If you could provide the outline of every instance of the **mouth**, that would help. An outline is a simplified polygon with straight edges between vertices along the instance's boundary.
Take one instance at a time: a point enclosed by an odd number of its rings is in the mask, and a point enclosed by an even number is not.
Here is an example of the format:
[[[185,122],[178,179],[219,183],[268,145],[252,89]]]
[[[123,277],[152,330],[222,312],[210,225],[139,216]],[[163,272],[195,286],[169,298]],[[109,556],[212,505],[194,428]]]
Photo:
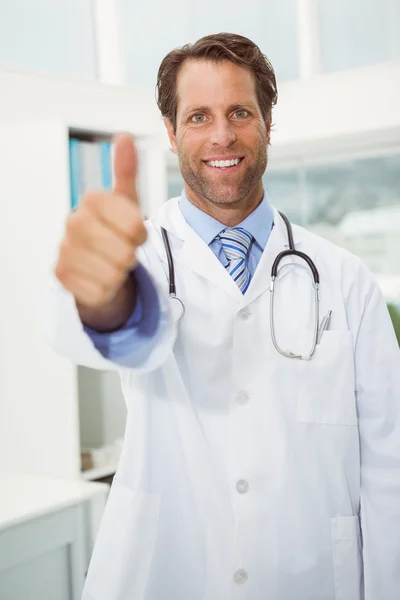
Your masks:
[[[211,169],[217,172],[220,171],[227,171],[232,172],[237,170],[239,166],[243,161],[245,157],[239,157],[235,158],[229,159],[213,160],[203,161],[204,164]]]

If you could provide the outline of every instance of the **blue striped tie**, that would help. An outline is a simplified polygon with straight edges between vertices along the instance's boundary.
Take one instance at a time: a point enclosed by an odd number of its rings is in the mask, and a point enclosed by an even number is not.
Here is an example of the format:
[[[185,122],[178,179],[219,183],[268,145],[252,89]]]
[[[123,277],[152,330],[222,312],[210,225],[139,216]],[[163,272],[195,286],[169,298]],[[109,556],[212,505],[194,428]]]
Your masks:
[[[247,264],[247,256],[252,239],[252,235],[244,229],[239,227],[228,228],[221,232],[218,237],[221,241],[225,254],[229,262],[226,267],[227,270],[236,283],[244,295],[249,286],[251,277]]]

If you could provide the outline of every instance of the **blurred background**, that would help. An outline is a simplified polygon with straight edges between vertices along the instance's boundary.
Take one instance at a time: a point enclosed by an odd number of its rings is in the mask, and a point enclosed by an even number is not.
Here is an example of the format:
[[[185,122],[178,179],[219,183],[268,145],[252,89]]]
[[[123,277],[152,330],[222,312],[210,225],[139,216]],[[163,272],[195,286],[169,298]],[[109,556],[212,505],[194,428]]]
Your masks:
[[[0,599],[8,600],[75,600],[79,598],[98,525],[121,450],[126,411],[117,376],[78,367],[55,355],[42,339],[40,304],[68,215],[86,189],[111,186],[112,137],[119,131],[131,131],[138,139],[140,164],[139,186],[144,214],[151,217],[169,197],[180,195],[183,185],[175,155],[171,153],[154,97],[158,65],[169,50],[210,33],[226,31],[247,35],[261,47],[276,69],[279,97],[274,114],[269,163],[264,181],[271,203],[296,222],[357,254],[375,274],[385,296],[400,341],[400,0],[218,0],[145,0],[0,0],[0,252]]]

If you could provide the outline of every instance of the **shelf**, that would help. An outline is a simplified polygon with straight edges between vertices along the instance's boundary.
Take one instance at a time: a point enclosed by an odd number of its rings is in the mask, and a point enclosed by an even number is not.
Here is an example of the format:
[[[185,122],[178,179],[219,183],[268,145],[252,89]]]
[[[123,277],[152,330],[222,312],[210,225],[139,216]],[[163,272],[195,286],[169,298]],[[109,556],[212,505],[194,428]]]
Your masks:
[[[114,475],[117,469],[117,464],[111,464],[100,468],[91,469],[81,472],[81,478],[87,481],[92,481],[112,475]]]
[[[94,142],[111,142],[115,135],[114,131],[109,133],[91,130],[87,130],[74,127],[70,127],[68,131],[70,138],[75,138],[81,141]]]

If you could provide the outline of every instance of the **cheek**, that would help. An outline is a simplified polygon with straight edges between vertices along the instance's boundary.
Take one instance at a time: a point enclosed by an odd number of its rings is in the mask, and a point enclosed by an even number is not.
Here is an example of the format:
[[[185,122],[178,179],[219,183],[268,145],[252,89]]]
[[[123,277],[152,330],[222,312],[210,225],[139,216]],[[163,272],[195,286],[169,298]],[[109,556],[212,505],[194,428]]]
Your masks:
[[[189,160],[193,159],[196,160],[197,155],[199,155],[204,144],[203,138],[198,131],[194,131],[190,129],[185,129],[180,132],[179,138],[178,136],[177,141],[177,146],[180,152],[186,155]]]
[[[247,132],[248,140],[251,140],[253,144],[257,144],[257,145],[261,142],[263,145],[267,139],[267,132],[265,127],[266,126],[259,122],[255,122],[252,126]]]
[[[267,135],[265,126],[262,122],[254,120],[253,122],[239,125],[236,128],[236,147],[246,149],[251,153],[253,151],[258,152],[260,147],[267,144]]]

